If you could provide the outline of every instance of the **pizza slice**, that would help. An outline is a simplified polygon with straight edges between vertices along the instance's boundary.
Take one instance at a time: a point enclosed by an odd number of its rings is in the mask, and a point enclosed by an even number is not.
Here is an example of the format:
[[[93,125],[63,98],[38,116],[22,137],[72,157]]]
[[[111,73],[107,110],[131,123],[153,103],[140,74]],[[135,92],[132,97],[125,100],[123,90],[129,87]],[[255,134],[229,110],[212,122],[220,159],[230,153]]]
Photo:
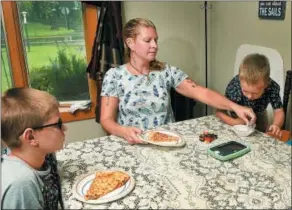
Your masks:
[[[85,200],[93,200],[97,199],[106,194],[113,191],[118,188],[124,185],[129,179],[129,175],[123,172],[119,171],[107,171],[105,172],[97,172],[93,181],[90,186],[90,187],[85,196]]]
[[[156,131],[154,131],[150,133],[148,137],[149,140],[155,142],[176,142],[180,139],[179,138],[178,136],[168,135],[168,134]]]

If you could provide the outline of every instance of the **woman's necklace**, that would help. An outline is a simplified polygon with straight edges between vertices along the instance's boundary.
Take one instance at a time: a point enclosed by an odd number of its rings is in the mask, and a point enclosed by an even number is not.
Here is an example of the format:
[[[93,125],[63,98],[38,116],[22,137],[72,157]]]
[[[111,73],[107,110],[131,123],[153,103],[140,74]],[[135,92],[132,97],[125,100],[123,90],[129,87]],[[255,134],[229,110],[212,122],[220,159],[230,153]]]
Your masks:
[[[132,64],[130,61],[129,63],[131,66],[132,67],[137,71],[143,75],[146,76],[147,80],[148,82],[149,80],[149,72],[148,74],[144,74],[143,72],[139,70],[133,65]]]

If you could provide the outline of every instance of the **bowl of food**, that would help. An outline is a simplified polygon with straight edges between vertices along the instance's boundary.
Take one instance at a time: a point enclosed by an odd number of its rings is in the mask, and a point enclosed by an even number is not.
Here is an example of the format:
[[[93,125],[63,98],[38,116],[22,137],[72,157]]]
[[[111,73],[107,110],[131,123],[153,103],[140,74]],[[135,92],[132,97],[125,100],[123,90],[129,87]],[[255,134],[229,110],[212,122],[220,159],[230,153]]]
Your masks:
[[[254,128],[250,126],[244,125],[234,125],[233,127],[232,125],[232,130],[240,137],[244,137],[248,136],[254,132]]]

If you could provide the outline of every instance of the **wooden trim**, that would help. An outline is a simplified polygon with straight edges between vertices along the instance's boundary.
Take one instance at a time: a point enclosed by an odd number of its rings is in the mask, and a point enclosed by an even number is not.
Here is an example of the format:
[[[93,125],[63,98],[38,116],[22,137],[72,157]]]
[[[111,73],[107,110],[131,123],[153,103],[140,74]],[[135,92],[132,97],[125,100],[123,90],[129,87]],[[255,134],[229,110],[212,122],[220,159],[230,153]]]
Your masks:
[[[96,118],[95,117],[95,112],[92,106],[91,110],[85,111],[76,111],[76,113],[72,114],[68,112],[61,112],[61,117],[62,119],[65,123],[70,122],[83,120]]]
[[[90,61],[92,56],[92,50],[94,43],[95,39],[96,29],[98,22],[98,11],[96,6],[83,3],[84,9],[85,9],[83,13],[84,31],[85,43],[87,59],[87,61],[88,65]],[[90,79],[88,74],[88,78],[89,90],[92,102],[92,105],[95,109],[96,104],[97,94],[97,90],[96,81],[92,79]]]
[[[87,3],[81,3],[85,6],[83,6],[84,10],[83,14],[84,30],[85,43],[87,58],[87,62],[89,63],[91,59],[92,54],[92,50],[95,38],[96,28],[98,21],[97,15],[98,15],[97,11],[97,7],[93,5],[85,4]]]
[[[83,13],[83,18],[84,34],[85,44],[87,59],[87,63],[88,65],[91,59],[93,45],[95,38],[96,27],[98,22],[98,11],[96,6],[87,4],[86,3],[82,3]],[[61,115],[64,122],[66,122],[82,120],[95,118],[95,112],[97,93],[96,81],[89,78],[89,75],[88,77],[88,81],[90,98],[92,103],[90,111],[77,111],[76,114],[72,115],[71,113],[67,112],[62,112]]]
[[[28,87],[28,80],[27,76],[26,69],[25,57],[23,56],[25,52],[22,41],[19,20],[17,6],[16,2],[10,1],[1,1],[3,11],[3,15],[4,25],[6,33],[7,39],[7,44],[11,65],[12,75],[15,87]]]

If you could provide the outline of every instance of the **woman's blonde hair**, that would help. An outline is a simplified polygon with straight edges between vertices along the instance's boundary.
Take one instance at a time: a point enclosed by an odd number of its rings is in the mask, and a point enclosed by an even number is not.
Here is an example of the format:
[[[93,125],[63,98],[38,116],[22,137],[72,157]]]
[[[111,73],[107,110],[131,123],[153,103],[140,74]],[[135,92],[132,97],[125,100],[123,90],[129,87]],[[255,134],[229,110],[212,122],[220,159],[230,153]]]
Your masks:
[[[123,37],[125,44],[125,57],[126,61],[129,61],[130,59],[131,50],[130,49],[126,43],[126,40],[129,38],[133,38],[134,40],[139,33],[139,28],[142,27],[150,27],[156,30],[156,28],[153,22],[147,19],[139,18],[135,18],[130,20],[125,24],[123,32]],[[150,64],[150,70],[163,70],[165,67],[165,63],[159,61],[155,59],[156,60],[151,61]]]
[[[268,58],[266,56],[259,54],[255,53],[257,54],[250,54],[246,56],[240,66],[239,73],[239,78],[240,80],[244,80],[247,84],[257,84],[261,79],[266,85],[269,83],[270,77],[270,66]]]
[[[1,140],[10,148],[15,148],[20,147],[21,143],[19,137],[26,128],[31,128],[43,125],[46,121],[47,122],[54,113],[58,112],[59,104],[55,97],[46,92],[31,88],[14,88],[7,90],[1,98]]]

